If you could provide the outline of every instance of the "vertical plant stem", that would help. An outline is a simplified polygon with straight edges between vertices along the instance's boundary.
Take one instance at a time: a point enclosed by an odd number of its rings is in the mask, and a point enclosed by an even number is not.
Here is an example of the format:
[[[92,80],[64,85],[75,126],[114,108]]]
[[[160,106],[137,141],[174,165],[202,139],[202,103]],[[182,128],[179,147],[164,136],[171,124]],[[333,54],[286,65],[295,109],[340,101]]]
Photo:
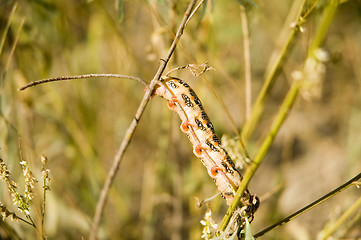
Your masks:
[[[250,48],[250,44],[248,27],[248,23],[246,10],[244,6],[240,4],[241,21],[242,25],[243,39],[244,61],[245,75],[244,74],[245,80],[245,91],[246,113],[246,120],[248,120],[250,116],[251,112],[251,97],[252,99],[251,92],[251,67]]]
[[[247,187],[250,180],[261,163],[269,149],[292,107],[302,85],[303,81],[294,81],[284,100],[267,136],[263,142],[258,153],[254,159],[254,160],[247,169],[244,175],[244,179],[238,189],[234,199],[225,216],[220,226],[219,230],[224,231],[234,210],[236,209],[239,204],[241,196]],[[331,0],[331,1],[325,10],[319,24],[317,33],[309,51],[312,53],[314,48],[315,49],[319,48],[323,41],[334,15],[338,5],[338,0]]]
[[[283,65],[283,63],[287,58],[290,51],[290,48],[296,36],[299,31],[300,27],[303,22],[298,22],[301,18],[302,10],[305,4],[305,0],[303,2],[299,8],[298,14],[295,19],[298,24],[292,30],[287,39],[285,44],[284,44],[282,49],[273,64],[267,76],[260,92],[253,106],[252,111],[250,116],[245,123],[241,133],[241,138],[245,144],[252,133],[263,111],[264,103],[270,92],[272,88],[277,76]]]
[[[230,219],[234,211],[239,205],[241,197],[243,193],[247,187],[250,180],[261,163],[264,157],[268,151],[274,139],[280,128],[284,122],[296,98],[299,91],[300,86],[300,82],[296,81],[291,88],[288,93],[281,107],[277,116],[272,125],[269,133],[264,141],[257,155],[254,160],[247,169],[244,175],[244,177],[237,191],[233,201],[231,205],[228,209],[226,214],[219,228],[219,231],[224,231],[227,226]]]
[[[110,188],[114,181],[115,176],[118,171],[120,163],[133,135],[147,104],[155,86],[162,73],[163,73],[182,35],[188,19],[191,12],[197,0],[192,0],[189,4],[179,28],[165,59],[163,59],[159,68],[157,72],[151,82],[142,100],[134,118],[132,122],[126,132],[120,147],[114,159],[113,164],[107,176],[107,178],[102,190],[100,196],[96,209],[89,238],[91,240],[95,240],[97,237],[97,232],[107,199]]]
[[[43,185],[43,197],[42,201],[43,201],[42,205],[41,214],[41,225],[40,230],[42,238],[42,239],[46,239],[45,233],[44,224],[46,209],[46,202],[47,198],[46,197],[46,193],[49,189],[48,182],[49,178],[48,174],[49,174],[48,170],[46,169],[47,157],[43,154],[41,157],[42,166],[41,173],[42,171]]]
[[[324,40],[326,34],[333,19],[339,4],[339,0],[330,0],[329,4],[326,8],[324,13],[320,21],[319,26],[316,33],[312,43],[310,47],[310,52],[312,55],[314,51],[319,48]]]

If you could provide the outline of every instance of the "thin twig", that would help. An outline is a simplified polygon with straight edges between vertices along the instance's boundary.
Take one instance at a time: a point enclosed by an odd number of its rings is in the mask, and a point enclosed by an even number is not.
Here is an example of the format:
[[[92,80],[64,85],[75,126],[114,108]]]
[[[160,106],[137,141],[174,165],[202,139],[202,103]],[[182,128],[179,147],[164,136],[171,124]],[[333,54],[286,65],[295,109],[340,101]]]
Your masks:
[[[6,221],[1,221],[0,223],[0,227],[5,234],[7,234],[7,236],[11,236],[11,239],[23,240],[22,239],[14,228],[14,227],[18,227],[16,225],[12,224],[11,223],[11,227]]]
[[[29,221],[23,218],[18,216],[19,215],[14,214],[13,216],[14,220],[16,220],[24,222],[24,223],[29,225],[33,227],[37,230],[36,227],[32,221]]]
[[[194,76],[198,77],[205,73],[206,72],[211,70],[215,70],[214,68],[209,66],[208,61],[203,64],[187,64],[187,65],[175,68],[169,71],[164,75],[169,76],[170,76],[171,73],[179,70],[188,69]],[[200,69],[202,70],[199,70]]]
[[[189,18],[191,12],[197,0],[192,0],[189,4],[179,28],[171,46],[167,54],[167,57],[161,61],[161,64],[158,70],[150,84],[143,98],[132,122],[127,130],[123,139],[120,147],[115,157],[111,168],[108,173],[106,181],[101,192],[100,197],[97,204],[96,211],[94,216],[91,230],[89,240],[95,240],[97,237],[97,232],[107,199],[109,190],[111,186],[118,171],[121,160],[129,144],[134,132],[143,113],[151,95],[158,80],[164,71],[182,35],[187,22]]]
[[[198,4],[194,9],[190,15],[186,23],[187,25],[189,21],[198,10],[202,4],[203,4],[205,0],[201,0]]]
[[[316,6],[319,0],[315,0],[313,4],[306,12],[302,17],[303,18],[299,20],[304,21],[302,20],[308,17],[308,16],[313,10]]]
[[[221,107],[230,123],[230,125],[235,135],[239,136],[240,134],[237,128],[237,126],[228,109],[226,105],[221,97],[210,82],[205,76],[201,76],[202,80],[207,84],[207,88],[211,90],[212,94],[214,95],[221,106]],[[179,47],[184,53],[186,57],[188,62],[196,62],[196,60],[187,49],[186,49],[180,42]],[[151,10],[154,14],[160,23],[161,22],[163,25],[167,25],[166,21],[164,20],[154,8],[150,7]],[[168,30],[168,34],[173,38],[174,34],[171,30]]]
[[[271,230],[288,222],[297,217],[303,213],[320,204],[336,194],[341,192],[346,189],[350,186],[356,181],[360,179],[361,179],[361,173],[358,174],[358,175],[353,178],[337,188],[325,195],[308,205],[278,222],[277,223],[270,226],[254,235],[254,237],[259,237],[263,235]]]
[[[48,181],[50,180],[49,176],[49,172],[46,168],[47,161],[47,157],[43,154],[41,157],[42,169],[41,169],[43,181],[43,197],[42,202],[43,200],[41,211],[41,226],[40,230],[42,238],[42,239],[46,239],[44,224],[45,217],[46,211],[46,200],[47,202],[46,194],[50,189],[48,185]]]
[[[65,76],[53,78],[44,79],[32,82],[29,83],[19,89],[21,91],[26,89],[40,84],[58,81],[62,81],[78,79],[91,78],[99,77],[112,78],[121,78],[134,80],[139,82],[146,86],[147,84],[145,81],[137,77],[125,75],[117,74],[88,74],[84,75],[70,76]]]

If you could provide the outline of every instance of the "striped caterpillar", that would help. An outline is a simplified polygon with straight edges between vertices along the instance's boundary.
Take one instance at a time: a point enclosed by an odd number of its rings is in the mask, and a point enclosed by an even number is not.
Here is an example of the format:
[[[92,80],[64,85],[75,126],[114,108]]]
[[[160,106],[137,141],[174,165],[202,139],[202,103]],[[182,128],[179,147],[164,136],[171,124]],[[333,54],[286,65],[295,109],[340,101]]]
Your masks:
[[[200,159],[202,163],[207,169],[209,175],[215,182],[222,197],[226,199],[227,205],[230,205],[239,186],[243,178],[224,148],[222,147],[219,139],[215,133],[214,128],[207,115],[200,100],[192,88],[188,84],[181,80],[173,77],[162,76],[155,89],[155,94],[168,100],[168,105],[169,109],[176,112],[179,116],[182,122],[180,126],[181,131],[185,133],[193,145],[193,153]],[[251,195],[247,189],[241,198],[241,202],[249,219],[252,220],[253,216],[259,205],[259,200],[257,196]]]

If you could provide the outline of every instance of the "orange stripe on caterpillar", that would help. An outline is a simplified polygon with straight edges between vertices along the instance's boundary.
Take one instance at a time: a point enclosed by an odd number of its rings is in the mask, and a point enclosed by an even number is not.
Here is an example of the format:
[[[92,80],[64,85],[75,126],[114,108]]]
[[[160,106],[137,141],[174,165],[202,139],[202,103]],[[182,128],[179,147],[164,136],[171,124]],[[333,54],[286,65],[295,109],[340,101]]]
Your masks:
[[[182,80],[172,77],[162,76],[155,89],[155,94],[168,100],[168,106],[171,110],[176,112],[179,116],[182,122],[180,126],[181,131],[186,133],[193,146],[193,152],[201,161],[203,165],[207,168],[209,176],[214,180],[222,197],[226,199],[227,204],[230,205],[234,197],[234,195],[242,180],[242,176],[227,153],[222,147],[219,138],[215,135],[214,127],[204,110],[202,103],[196,94],[190,86]],[[253,220],[253,215],[259,205],[259,200],[256,196],[252,196],[247,189],[241,198],[241,202],[244,207],[249,218]]]

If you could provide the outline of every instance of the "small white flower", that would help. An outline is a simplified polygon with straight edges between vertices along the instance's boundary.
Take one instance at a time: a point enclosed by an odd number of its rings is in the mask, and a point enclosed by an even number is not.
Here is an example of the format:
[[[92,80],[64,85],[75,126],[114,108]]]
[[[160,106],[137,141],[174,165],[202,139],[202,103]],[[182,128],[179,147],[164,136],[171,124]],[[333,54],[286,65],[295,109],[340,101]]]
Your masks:
[[[326,62],[330,60],[330,56],[328,52],[320,48],[319,48],[315,50],[314,53],[315,57],[320,61],[322,62]]]

